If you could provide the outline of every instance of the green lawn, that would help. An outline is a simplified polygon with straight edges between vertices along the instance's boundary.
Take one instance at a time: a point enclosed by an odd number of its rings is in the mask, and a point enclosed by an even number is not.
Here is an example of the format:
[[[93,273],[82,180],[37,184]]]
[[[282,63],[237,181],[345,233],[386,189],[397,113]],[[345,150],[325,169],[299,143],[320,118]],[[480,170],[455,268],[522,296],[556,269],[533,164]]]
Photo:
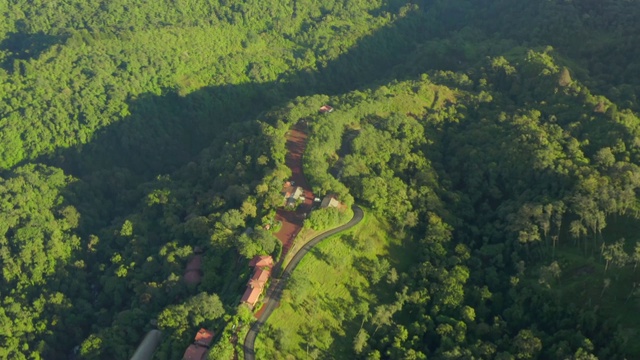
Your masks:
[[[284,293],[280,306],[271,316],[256,341],[256,358],[261,359],[299,359],[325,357],[340,359],[353,359],[352,342],[362,323],[363,316],[379,304],[391,302],[396,289],[387,280],[389,270],[384,264],[385,260],[400,273],[407,270],[404,266],[412,263],[412,246],[393,236],[388,225],[371,215],[367,215],[360,224],[349,231],[325,240],[304,258],[295,271]]]

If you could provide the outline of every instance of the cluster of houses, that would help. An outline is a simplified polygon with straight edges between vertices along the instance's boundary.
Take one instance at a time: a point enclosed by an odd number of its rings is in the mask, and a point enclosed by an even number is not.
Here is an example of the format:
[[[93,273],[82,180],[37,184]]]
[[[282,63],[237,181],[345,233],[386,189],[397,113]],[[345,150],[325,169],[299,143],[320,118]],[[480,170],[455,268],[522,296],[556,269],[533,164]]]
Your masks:
[[[252,309],[254,308],[265,288],[267,282],[270,277],[272,268],[274,264],[272,256],[261,255],[263,256],[256,256],[250,261],[249,266],[254,268],[252,276],[247,284],[247,288],[241,299],[241,302],[247,304]]]
[[[186,350],[183,356],[182,360],[202,360],[206,359],[207,353],[213,340],[215,333],[212,331],[202,328],[197,332],[194,341]]]
[[[274,262],[272,257],[267,255],[256,256],[250,261],[249,266],[254,268],[253,272],[246,289],[240,301],[246,304],[253,310],[263,292],[270,277]],[[214,337],[214,332],[203,328],[201,328],[196,335],[193,342],[186,350],[183,356],[183,360],[204,360],[206,357]],[[199,284],[202,280],[203,275],[202,266],[202,249],[196,248],[193,255],[188,262],[184,274],[184,281],[189,284]],[[286,207],[294,207],[299,199],[304,196],[304,188],[295,185],[294,181],[286,181],[283,187],[282,193]],[[320,205],[321,208],[327,208],[331,207],[341,209],[345,207],[337,198],[336,194],[330,194],[323,198]],[[332,107],[328,105],[324,105],[319,110],[320,113],[329,113],[333,111]],[[316,202],[320,202],[320,199],[316,198]]]
[[[295,207],[296,203],[300,198],[304,196],[304,189],[298,186],[294,186],[294,182],[290,181],[284,183],[281,193],[284,198],[284,206],[291,208]],[[321,200],[318,198],[316,198],[316,202],[320,202],[320,208],[331,208],[329,207],[337,208],[341,210],[345,208],[344,204],[339,201],[336,194],[328,194]]]

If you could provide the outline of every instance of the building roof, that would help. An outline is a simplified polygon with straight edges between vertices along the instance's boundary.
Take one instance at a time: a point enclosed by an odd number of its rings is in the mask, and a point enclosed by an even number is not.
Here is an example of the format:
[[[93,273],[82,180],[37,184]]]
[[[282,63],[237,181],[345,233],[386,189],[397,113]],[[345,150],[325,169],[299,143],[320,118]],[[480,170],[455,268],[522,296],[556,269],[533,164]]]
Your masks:
[[[287,198],[291,197],[295,190],[296,189],[292,186],[291,185],[287,186],[283,186],[282,192],[281,192],[285,198]]]
[[[296,186],[292,186],[290,182],[286,182],[283,187],[281,193],[285,198],[292,198],[297,199],[304,193],[304,189],[302,187]]]
[[[253,274],[247,285],[247,287],[240,301],[247,303],[252,307],[257,303],[259,297],[262,293],[265,285],[270,276],[270,271],[269,267],[273,264],[273,259],[269,256],[256,256],[249,264],[256,267]]]
[[[320,107],[319,112],[322,113],[329,113],[333,111],[333,108],[331,106],[327,105],[324,105]]]
[[[186,350],[183,356],[183,360],[203,360],[207,357],[206,356],[208,349],[207,347],[196,345],[198,344],[191,344]]]
[[[261,287],[254,287],[248,286],[243,295],[241,301],[248,304],[252,307],[257,303],[258,299],[264,289]]]
[[[334,194],[330,194],[326,196],[325,196],[321,203],[321,208],[326,208],[330,207],[339,208],[342,204],[337,200],[337,196]]]
[[[257,281],[262,283],[263,285],[268,280],[270,275],[270,271],[258,268],[256,268],[256,269],[253,276],[252,275],[252,280],[257,280]]]
[[[302,195],[304,191],[302,187],[296,187],[292,195],[293,198],[297,200]]]
[[[256,267],[260,268],[265,267],[272,267],[274,263],[272,257],[268,255],[257,255],[250,261],[249,266],[252,267]]]
[[[195,343],[201,345],[209,347],[211,343],[215,334],[214,332],[203,328],[201,328],[197,333],[195,337]]]
[[[258,279],[252,279],[254,278],[250,279],[248,283],[248,287],[255,288],[263,288],[264,286],[264,282],[259,281]]]

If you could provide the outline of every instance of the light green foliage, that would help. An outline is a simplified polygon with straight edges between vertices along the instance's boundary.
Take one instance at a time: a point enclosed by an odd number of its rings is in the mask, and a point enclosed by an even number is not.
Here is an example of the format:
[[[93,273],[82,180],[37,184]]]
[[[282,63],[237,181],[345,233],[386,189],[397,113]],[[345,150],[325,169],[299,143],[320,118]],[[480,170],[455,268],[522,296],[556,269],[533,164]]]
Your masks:
[[[70,308],[69,300],[66,295],[57,291],[57,275],[61,273],[71,277],[68,281],[68,287],[77,291],[83,287],[78,283],[83,277],[73,278],[76,269],[66,267],[67,263],[79,249],[81,241],[79,237],[73,233],[79,222],[79,214],[73,206],[67,204],[63,196],[65,187],[72,183],[73,179],[67,176],[59,169],[43,166],[28,165],[16,169],[0,180],[0,262],[2,266],[3,309],[0,314],[6,327],[2,332],[7,340],[7,346],[4,346],[5,358],[19,357],[21,353],[19,344],[34,336],[44,336],[48,328],[52,329],[77,323],[78,318],[62,320],[67,314]],[[79,303],[79,311],[85,310],[85,303]]]
[[[355,198],[371,206],[373,211],[393,219],[398,231],[420,227],[423,262],[407,283],[408,289],[423,292],[429,301],[414,301],[409,290],[404,295],[397,294],[397,310],[402,314],[408,301],[432,316],[431,331],[408,328],[411,335],[420,337],[439,329],[440,347],[436,352],[390,340],[396,323],[383,316],[385,307],[379,307],[381,319],[370,334],[379,341],[376,347],[395,357],[403,356],[410,349],[422,354],[451,357],[482,353],[516,353],[508,341],[494,342],[480,335],[479,343],[460,345],[473,338],[468,329],[491,322],[491,310],[481,302],[469,301],[470,287],[481,284],[509,296],[506,315],[510,324],[494,332],[517,334],[528,323],[548,323],[562,306],[551,297],[539,297],[532,303],[549,304],[545,316],[531,317],[517,299],[530,299],[531,288],[560,286],[565,271],[560,262],[549,260],[537,275],[538,285],[530,283],[523,259],[532,262],[531,267],[537,270],[539,259],[553,255],[558,245],[571,245],[564,238],[567,231],[574,236],[573,244],[587,251],[599,251],[603,241],[601,235],[610,216],[627,214],[635,208],[633,195],[640,185],[636,161],[618,154],[632,145],[619,145],[628,133],[638,133],[635,127],[620,128],[591,111],[598,103],[578,79],[569,79],[551,48],[541,50],[515,49],[510,53],[481,62],[480,74],[440,71],[416,81],[394,83],[366,93],[359,91],[333,98],[331,102],[338,110],[327,116],[316,116],[311,120],[312,132],[305,161],[305,171],[318,191],[336,188],[343,182]],[[622,267],[629,261],[621,244],[603,246],[604,261]],[[522,334],[517,356],[536,356],[541,350],[536,341]],[[379,279],[373,260],[368,267],[373,284]],[[596,337],[597,324],[579,335],[584,338]],[[551,331],[543,336],[543,343],[559,335]],[[615,345],[603,341],[600,346],[614,352]],[[431,100],[414,110],[411,105],[423,99]],[[455,248],[450,244],[455,232],[460,238]],[[331,255],[326,253],[328,263],[335,264]],[[570,321],[579,321],[577,316],[569,315]],[[561,354],[571,356],[577,348]],[[391,110],[401,102],[400,111]]]
[[[389,225],[368,214],[365,219],[353,232],[325,240],[317,246],[317,250],[308,254],[296,269],[284,293],[281,305],[270,318],[268,324],[272,329],[259,335],[256,346],[257,356],[272,358],[279,358],[290,356],[303,358],[307,350],[305,344],[309,343],[309,351],[317,349],[321,352],[331,348],[336,349],[333,356],[339,358],[350,359],[357,353],[363,353],[367,347],[367,333],[371,334],[375,328],[373,316],[376,306],[384,306],[390,310],[394,308],[395,304],[385,304],[389,297],[381,294],[392,292],[395,287],[382,281],[375,285],[372,277],[374,264],[389,255],[389,249],[394,249],[392,260],[406,265],[411,256],[410,250],[401,248],[399,240],[387,236],[385,231]],[[385,259],[386,265],[378,264],[379,272],[384,276],[389,270],[389,260]],[[277,333],[286,332],[286,338],[279,342]],[[403,265],[399,271],[407,270]]]
[[[122,226],[120,231],[120,235],[124,237],[129,237],[133,235],[133,225],[131,221],[129,220],[125,220]]]
[[[309,228],[315,230],[323,230],[333,228],[345,223],[353,217],[353,211],[350,209],[323,208],[312,211],[309,217],[305,220],[304,225],[305,228]]]
[[[384,17],[373,17],[366,12],[381,5],[364,1],[344,6],[340,3],[316,4],[284,4],[234,1],[225,4],[198,0],[194,2],[160,2],[140,4],[109,2],[51,4],[43,12],[41,4],[11,3],[5,11],[9,45],[0,55],[10,70],[1,92],[5,105],[0,110],[2,133],[0,166],[7,169],[22,160],[52,153],[57,149],[90,142],[97,130],[126,119],[139,123],[125,126],[137,130],[145,117],[160,115],[150,108],[140,114],[127,100],[174,91],[179,96],[186,96],[207,86],[215,86],[268,83],[299,70],[316,71],[316,62],[325,63],[335,58],[358,38],[389,21]],[[192,130],[175,123],[170,127],[166,121],[160,126],[148,126],[146,132],[154,133],[154,139],[145,139],[131,132],[121,140],[124,150],[134,150],[137,140],[160,146],[159,138],[176,148]],[[190,118],[199,142],[214,134],[214,128],[201,115]],[[209,98],[208,109],[227,108],[223,100],[234,91],[221,90],[219,99],[204,93],[200,97]],[[320,19],[321,9],[332,14],[331,18]],[[323,40],[330,35],[334,41]]]
[[[260,231],[243,237],[244,230],[272,222],[283,181],[289,178],[285,132],[301,119],[310,125],[303,169],[316,194],[335,193],[349,208],[355,200],[392,224],[351,244],[317,251],[314,267],[326,266],[320,275],[292,281],[288,294],[291,326],[276,322],[263,349],[269,356],[413,359],[438,358],[638,358],[636,305],[638,294],[630,263],[638,264],[636,252],[638,207],[636,195],[640,186],[640,128],[638,124],[638,3],[614,1],[528,2],[505,0],[487,4],[460,0],[407,3],[399,1],[99,1],[0,1],[0,198],[0,258],[3,294],[0,309],[0,358],[66,358],[77,344],[82,358],[127,359],[155,320],[172,333],[156,353],[157,359],[179,359],[199,323],[221,327],[222,304],[233,309],[245,285],[243,257],[274,250],[276,239]],[[196,249],[202,250],[202,283],[188,286],[183,281],[184,268]],[[337,219],[331,212],[318,212],[309,222],[316,228]],[[234,348],[226,341],[213,355],[231,359]],[[390,238],[404,239],[402,246],[381,246]],[[317,113],[324,103],[336,108],[330,115]],[[415,258],[402,255],[405,248],[414,249]]]

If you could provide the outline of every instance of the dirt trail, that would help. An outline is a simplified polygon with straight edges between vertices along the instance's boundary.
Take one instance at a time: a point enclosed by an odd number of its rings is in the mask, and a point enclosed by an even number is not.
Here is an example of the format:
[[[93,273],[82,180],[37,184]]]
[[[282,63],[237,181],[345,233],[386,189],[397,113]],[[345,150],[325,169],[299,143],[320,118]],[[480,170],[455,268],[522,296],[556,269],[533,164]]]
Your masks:
[[[283,243],[282,259],[287,254],[291,247],[295,238],[302,228],[303,222],[306,216],[310,211],[313,204],[314,196],[308,183],[304,176],[302,162],[307,140],[306,127],[301,121],[288,132],[287,137],[286,147],[288,151],[285,161],[286,165],[291,169],[292,173],[291,179],[295,185],[303,188],[304,192],[304,203],[299,206],[295,211],[291,211],[283,209],[277,209],[276,220],[282,222],[282,228],[274,235]]]
[[[299,122],[288,132],[286,145],[288,152],[285,160],[287,165],[292,171],[291,181],[295,182],[295,186],[301,186],[304,190],[304,202],[294,211],[278,210],[276,219],[282,222],[282,228],[274,235],[283,242],[283,249],[280,263],[273,270],[274,275],[278,273],[275,269],[282,265],[282,260],[290,249],[294,239],[301,229],[306,216],[311,210],[313,204],[314,196],[307,181],[304,177],[302,163],[307,137],[305,123]],[[256,315],[258,319],[252,326],[245,339],[244,348],[244,360],[255,360],[254,346],[255,340],[261,328],[278,305],[288,278],[301,260],[313,247],[326,238],[353,227],[363,219],[364,214],[361,208],[353,205],[354,216],[348,223],[320,234],[313,238],[298,251],[294,255],[280,277],[273,277],[264,299],[264,305]]]
[[[251,327],[245,339],[244,348],[244,360],[256,360],[255,355],[255,341],[258,334],[272,313],[277,307],[282,296],[282,293],[290,276],[305,255],[315,246],[323,240],[329,237],[351,228],[360,222],[364,216],[364,212],[355,204],[352,208],[354,213],[353,217],[348,223],[322,233],[316,236],[301,248],[293,257],[285,269],[281,277],[272,279],[272,283],[266,294],[264,302],[265,304],[258,319]]]

